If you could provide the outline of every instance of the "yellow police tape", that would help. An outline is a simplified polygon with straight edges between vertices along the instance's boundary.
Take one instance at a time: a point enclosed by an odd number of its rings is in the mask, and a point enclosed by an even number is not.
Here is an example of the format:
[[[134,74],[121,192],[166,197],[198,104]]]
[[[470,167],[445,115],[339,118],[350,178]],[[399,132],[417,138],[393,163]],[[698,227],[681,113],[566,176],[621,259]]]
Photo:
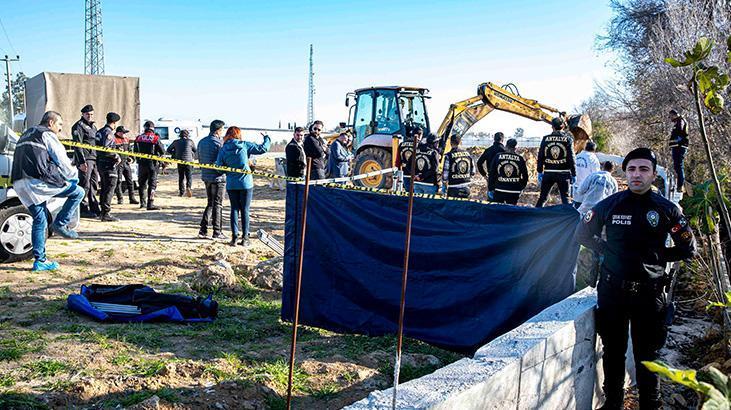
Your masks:
[[[196,162],[186,161],[135,152],[90,145],[69,140],[61,140],[61,143],[67,146],[87,149],[118,154],[127,156],[177,164],[189,165],[198,168],[202,168],[216,170],[224,172],[233,172],[237,173],[250,174],[254,176],[283,180],[291,182],[304,183],[304,178],[289,177],[275,174],[257,171],[253,171],[210,164],[203,164]],[[330,180],[323,180],[319,181],[310,181],[314,184],[331,188],[336,188],[350,190],[371,192],[375,193],[408,197],[409,193],[405,191],[394,191],[387,189],[373,188],[358,186],[351,186],[330,182]],[[466,198],[447,197],[439,194],[426,194],[414,193],[414,197],[433,199],[445,199],[472,202],[484,204],[488,204],[488,201]],[[392,168],[349,177],[348,180],[356,180],[383,173],[389,172],[393,172],[396,168]],[[335,180],[342,180],[345,178],[340,178]]]

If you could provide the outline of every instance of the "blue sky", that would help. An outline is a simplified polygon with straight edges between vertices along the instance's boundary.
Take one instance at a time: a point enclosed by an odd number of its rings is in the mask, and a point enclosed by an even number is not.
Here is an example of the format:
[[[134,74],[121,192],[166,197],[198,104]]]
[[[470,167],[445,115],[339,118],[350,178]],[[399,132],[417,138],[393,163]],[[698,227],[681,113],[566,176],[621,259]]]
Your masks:
[[[472,96],[479,82],[516,83],[522,95],[570,111],[593,93],[593,81],[604,81],[612,77],[607,58],[595,49],[595,37],[605,29],[611,15],[607,1],[450,1],[371,1],[349,2],[325,1],[173,1],[109,0],[102,1],[106,74],[141,77],[141,111],[144,118],[210,119],[223,118],[227,123],[253,127],[276,127],[279,121],[305,123],[306,117],[309,43],[315,46],[315,116],[325,121],[328,127],[346,119],[345,92],[372,85],[414,85],[430,88],[432,97],[428,106],[433,127],[438,126],[450,103]],[[0,34],[0,54],[21,54],[22,62],[14,67],[32,76],[44,71],[83,72],[84,0],[27,1],[3,0],[3,13],[1,17],[13,46]],[[512,132],[515,127],[525,127],[528,135],[545,131],[545,126],[502,113],[492,113],[475,130]]]

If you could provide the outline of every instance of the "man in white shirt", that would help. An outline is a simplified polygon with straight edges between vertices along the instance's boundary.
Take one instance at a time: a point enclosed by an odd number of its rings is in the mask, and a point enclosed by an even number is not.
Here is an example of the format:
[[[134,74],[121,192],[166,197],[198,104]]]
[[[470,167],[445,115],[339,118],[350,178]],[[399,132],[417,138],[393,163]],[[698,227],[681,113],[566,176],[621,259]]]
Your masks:
[[[613,162],[607,161],[602,164],[602,170],[591,174],[585,179],[577,191],[583,197],[583,201],[578,209],[581,215],[583,215],[594,207],[598,203],[618,191],[618,184],[616,180],[611,174],[614,167]]]
[[[63,146],[56,135],[61,132],[63,122],[60,114],[49,110],[44,115],[39,125],[26,130],[19,140],[14,153],[11,177],[13,187],[22,203],[28,208],[33,218],[31,236],[34,258],[33,271],[57,270],[60,264],[46,259],[45,248],[47,225],[47,201],[55,197],[67,198],[64,205],[51,226],[52,230],[61,236],[72,239],[78,238],[78,234],[67,226],[86,193],[78,184],[78,172],[69,159]],[[82,164],[78,167],[84,172],[86,164]]]
[[[576,180],[573,186],[573,191],[574,207],[578,209],[580,206],[584,199],[579,189],[586,178],[593,173],[600,171],[600,163],[595,153],[596,145],[593,141],[588,141],[584,150],[579,153],[576,157]]]

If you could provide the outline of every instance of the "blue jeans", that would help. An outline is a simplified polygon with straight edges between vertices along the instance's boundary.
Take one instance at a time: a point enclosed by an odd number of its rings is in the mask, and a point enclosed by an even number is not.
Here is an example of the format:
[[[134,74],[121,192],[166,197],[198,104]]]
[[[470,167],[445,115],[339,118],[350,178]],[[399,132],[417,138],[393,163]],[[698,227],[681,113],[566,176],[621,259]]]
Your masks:
[[[47,227],[47,202],[28,207],[33,219],[31,235],[34,259],[38,261],[45,261],[46,257],[45,251],[45,247]],[[70,221],[72,216],[81,202],[85,195],[85,191],[79,186],[74,183],[70,185],[67,189],[54,196],[67,199],[58,214],[53,224],[56,226],[66,226]]]
[[[425,194],[435,194],[437,193],[437,189],[436,185],[430,184],[429,185],[420,183],[415,183],[414,186],[414,193]]]
[[[248,238],[249,230],[249,212],[251,201],[253,194],[253,188],[248,189],[234,190],[227,190],[231,206],[230,223],[231,229],[233,236],[238,237],[239,233],[239,214],[241,214],[242,221],[243,235],[244,239]]]
[[[676,147],[672,147],[671,150],[675,173],[677,178],[677,186],[676,190],[680,189],[684,184],[685,180],[684,169],[684,158],[687,152],[687,148],[678,146]]]

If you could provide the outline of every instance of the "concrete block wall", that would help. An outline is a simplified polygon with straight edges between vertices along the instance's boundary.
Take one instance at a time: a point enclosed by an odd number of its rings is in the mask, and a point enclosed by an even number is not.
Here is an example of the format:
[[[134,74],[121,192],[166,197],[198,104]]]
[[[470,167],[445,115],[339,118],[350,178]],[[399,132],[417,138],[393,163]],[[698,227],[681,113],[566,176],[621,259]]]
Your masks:
[[[485,345],[476,352],[473,358],[465,358],[439,369],[433,373],[400,385],[397,396],[397,409],[587,409],[595,407],[601,383],[597,366],[599,357],[594,322],[594,308],[596,304],[596,295],[594,289],[586,288],[541,312],[520,326]],[[365,398],[345,408],[352,410],[381,409],[391,409],[393,388],[374,392]]]

